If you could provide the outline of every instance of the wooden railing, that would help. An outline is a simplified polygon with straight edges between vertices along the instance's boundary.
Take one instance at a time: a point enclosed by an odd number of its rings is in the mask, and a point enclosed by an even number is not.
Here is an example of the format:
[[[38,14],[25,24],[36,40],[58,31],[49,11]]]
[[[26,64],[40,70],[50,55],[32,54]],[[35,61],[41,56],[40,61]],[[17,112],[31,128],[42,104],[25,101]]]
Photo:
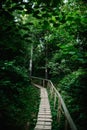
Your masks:
[[[54,86],[51,80],[41,78],[35,77],[32,76],[31,79],[32,83],[40,85],[44,87],[50,88],[49,89],[49,90],[51,94],[51,96],[54,95],[54,108],[56,106],[56,102],[58,99],[58,109],[57,107],[58,111],[58,115],[57,113],[58,117],[58,122],[59,124],[61,119],[61,115],[62,113],[65,117],[65,130],[69,130],[68,129],[70,130],[71,127],[71,130],[77,130],[76,126],[72,118],[71,117],[71,116],[66,106],[66,104],[65,104],[63,99],[61,95],[58,91]]]

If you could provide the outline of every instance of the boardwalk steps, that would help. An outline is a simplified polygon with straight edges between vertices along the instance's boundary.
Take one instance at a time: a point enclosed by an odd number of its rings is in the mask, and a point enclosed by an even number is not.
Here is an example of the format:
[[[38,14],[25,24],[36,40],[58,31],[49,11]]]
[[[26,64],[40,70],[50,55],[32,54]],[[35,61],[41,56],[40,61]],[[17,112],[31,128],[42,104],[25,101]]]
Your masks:
[[[34,85],[39,88],[40,88],[41,94],[40,95],[41,99],[39,109],[37,121],[36,125],[34,130],[51,130],[52,119],[50,107],[49,103],[48,96],[46,88],[44,88],[38,85]]]

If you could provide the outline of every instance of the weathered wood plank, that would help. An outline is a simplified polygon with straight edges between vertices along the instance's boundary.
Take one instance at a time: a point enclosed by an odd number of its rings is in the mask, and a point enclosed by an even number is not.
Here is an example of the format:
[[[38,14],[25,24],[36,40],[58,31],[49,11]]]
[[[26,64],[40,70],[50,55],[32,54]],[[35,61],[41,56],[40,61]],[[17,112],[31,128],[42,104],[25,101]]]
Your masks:
[[[42,125],[51,126],[51,122],[39,121],[39,123],[38,121],[36,125]]]
[[[37,121],[43,121],[48,122],[52,122],[52,119],[48,118],[38,118]]]
[[[52,118],[52,116],[50,115],[38,115],[38,118]]]

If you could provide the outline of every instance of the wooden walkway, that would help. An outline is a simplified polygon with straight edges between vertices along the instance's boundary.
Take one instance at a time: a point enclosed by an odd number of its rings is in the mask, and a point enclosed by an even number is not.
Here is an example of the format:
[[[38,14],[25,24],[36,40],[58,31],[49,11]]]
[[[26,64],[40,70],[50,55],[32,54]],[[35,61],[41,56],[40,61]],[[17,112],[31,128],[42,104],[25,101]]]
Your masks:
[[[77,130],[77,128],[69,112],[63,99],[61,95],[57,89],[56,89],[51,80],[40,78],[32,76],[31,79],[32,84],[37,87],[40,88],[41,92],[41,100],[39,110],[37,121],[37,122],[36,126],[34,130],[51,130],[52,123],[52,119],[51,114],[50,107],[48,99],[47,90],[45,89],[47,88],[49,89],[51,99],[52,99],[54,103],[54,107],[57,112],[57,116],[56,120],[58,120],[58,124],[60,124],[62,115],[66,118],[63,119],[65,120],[63,126],[64,124],[64,130]],[[44,85],[46,87],[46,88],[45,88],[44,89]],[[57,103],[58,101],[58,105]]]
[[[41,99],[40,103],[38,116],[36,126],[34,130],[51,130],[52,120],[51,112],[49,103],[48,96],[46,88],[44,88],[38,85],[34,85],[39,88],[40,88],[41,94],[40,95]]]

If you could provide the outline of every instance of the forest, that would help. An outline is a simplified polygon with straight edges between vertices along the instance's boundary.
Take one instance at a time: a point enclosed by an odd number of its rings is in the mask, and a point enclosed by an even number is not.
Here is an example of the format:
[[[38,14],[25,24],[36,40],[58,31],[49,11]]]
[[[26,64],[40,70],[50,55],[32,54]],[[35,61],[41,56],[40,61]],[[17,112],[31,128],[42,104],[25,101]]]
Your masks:
[[[87,0],[0,0],[0,130],[26,130],[26,123],[29,122],[29,130],[33,130],[35,125],[37,116],[40,98],[40,92],[35,87],[31,85],[31,80],[30,82],[31,75],[52,80],[52,81],[56,87],[60,92],[74,121],[76,125],[78,130],[86,130],[87,128],[87,70],[86,65],[87,67],[87,48],[86,50],[87,44]],[[58,130],[55,123],[52,130]]]

